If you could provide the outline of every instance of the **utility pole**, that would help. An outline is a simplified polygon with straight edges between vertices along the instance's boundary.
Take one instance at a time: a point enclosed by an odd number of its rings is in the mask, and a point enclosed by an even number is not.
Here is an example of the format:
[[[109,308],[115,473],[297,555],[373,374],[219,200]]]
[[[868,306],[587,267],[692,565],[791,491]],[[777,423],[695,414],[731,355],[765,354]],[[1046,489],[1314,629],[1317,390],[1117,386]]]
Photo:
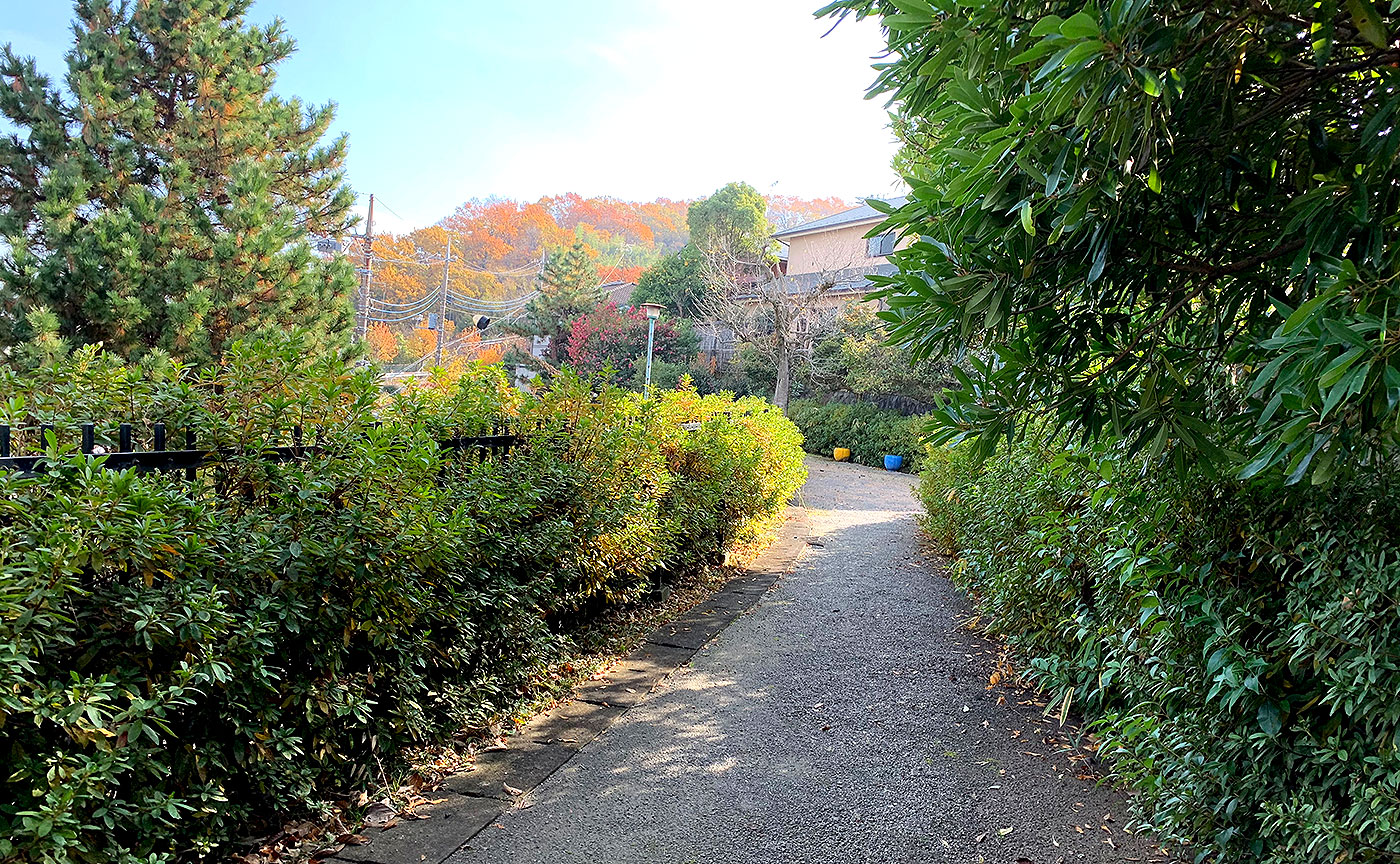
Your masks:
[[[442,361],[443,344],[446,336],[446,323],[448,288],[451,256],[451,239],[450,232],[447,236],[446,255],[444,262],[443,280],[440,292],[440,304],[438,316],[438,327],[436,335],[435,366],[441,367]]]
[[[362,273],[359,297],[356,307],[356,338],[361,341],[366,338],[368,322],[368,313],[372,267],[372,251],[374,206],[375,198],[372,193],[369,199],[368,212],[365,235],[364,272]]]

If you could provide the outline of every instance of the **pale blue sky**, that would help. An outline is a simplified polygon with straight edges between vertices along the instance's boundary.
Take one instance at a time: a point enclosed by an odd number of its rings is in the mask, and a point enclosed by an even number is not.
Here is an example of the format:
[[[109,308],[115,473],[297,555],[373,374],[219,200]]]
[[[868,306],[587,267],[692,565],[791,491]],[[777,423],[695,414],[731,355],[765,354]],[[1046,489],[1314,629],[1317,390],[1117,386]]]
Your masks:
[[[881,40],[873,24],[844,24],[823,40],[829,24],[810,17],[822,0],[544,0],[525,4],[506,0],[348,0],[336,3],[301,0],[256,0],[249,19],[260,24],[280,15],[300,48],[281,69],[278,91],[317,103],[333,100],[339,104],[336,130],[350,133],[349,180],[361,195],[373,192],[392,212],[377,209],[375,220],[391,231],[436,222],[466,198],[499,195],[527,199],[568,192],[636,199],[697,197],[733,180],[747,180],[762,191],[813,197],[888,194],[896,189],[889,161],[895,148],[881,104],[862,99]],[[0,0],[0,40],[38,59],[41,69],[61,79],[72,5],[64,0]]]

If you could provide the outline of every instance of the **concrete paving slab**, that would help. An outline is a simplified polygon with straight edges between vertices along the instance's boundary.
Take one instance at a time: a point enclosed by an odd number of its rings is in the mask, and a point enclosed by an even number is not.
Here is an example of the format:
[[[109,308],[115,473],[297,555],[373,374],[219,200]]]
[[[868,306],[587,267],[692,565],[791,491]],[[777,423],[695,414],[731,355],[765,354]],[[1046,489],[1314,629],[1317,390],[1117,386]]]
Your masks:
[[[643,643],[623,657],[618,664],[619,671],[624,669],[655,674],[663,677],[690,662],[696,652],[689,648]]]
[[[497,800],[444,793],[436,797],[444,800],[440,804],[422,805],[414,810],[417,815],[426,815],[428,819],[400,819],[396,826],[388,830],[369,828],[363,832],[370,842],[364,845],[344,847],[332,860],[362,864],[439,864],[479,830],[495,821],[505,805]]]
[[[579,700],[575,700],[535,718],[512,737],[521,741],[542,744],[557,744],[578,749],[593,741],[624,713],[625,708],[605,706]]]
[[[736,614],[698,614],[692,611],[674,621],[657,629],[646,641],[654,644],[693,649],[700,649],[710,642],[734,620]]]
[[[488,751],[478,755],[471,771],[450,777],[443,783],[447,789],[458,794],[512,801],[518,797],[504,789],[506,785],[523,792],[532,789],[569,760],[578,751],[575,747],[527,742],[517,742],[505,749]]]

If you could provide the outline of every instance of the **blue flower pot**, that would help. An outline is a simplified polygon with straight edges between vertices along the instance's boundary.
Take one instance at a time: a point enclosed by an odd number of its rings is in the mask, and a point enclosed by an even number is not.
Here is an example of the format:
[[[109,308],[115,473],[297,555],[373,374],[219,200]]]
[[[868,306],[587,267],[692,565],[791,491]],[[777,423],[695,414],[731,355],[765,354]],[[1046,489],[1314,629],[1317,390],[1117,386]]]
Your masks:
[[[889,471],[898,471],[902,468],[903,462],[903,457],[898,455],[884,455],[884,468]]]

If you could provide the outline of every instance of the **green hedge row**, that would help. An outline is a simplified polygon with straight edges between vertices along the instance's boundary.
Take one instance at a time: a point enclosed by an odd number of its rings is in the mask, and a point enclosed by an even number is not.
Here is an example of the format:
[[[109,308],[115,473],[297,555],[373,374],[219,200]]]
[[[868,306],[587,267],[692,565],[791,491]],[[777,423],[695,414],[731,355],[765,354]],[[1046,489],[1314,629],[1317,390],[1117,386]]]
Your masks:
[[[806,452],[831,457],[835,447],[850,448],[853,463],[883,468],[885,455],[898,455],[904,457],[904,470],[917,472],[922,464],[925,450],[922,440],[923,417],[904,416],[892,411],[885,411],[867,403],[847,404],[826,404],[810,399],[796,399],[789,404],[788,415],[802,433]]]
[[[529,398],[508,387],[500,370],[474,366],[393,397],[382,396],[374,373],[315,358],[294,338],[255,350],[239,347],[222,369],[199,375],[175,367],[130,367],[90,349],[30,376],[0,371],[3,420],[29,429],[55,422],[65,443],[53,452],[54,469],[32,478],[0,474],[0,861],[116,862],[192,860],[216,851],[254,817],[301,809],[374,780],[404,748],[484,724],[548,683],[576,624],[605,606],[642,598],[654,579],[699,566],[776,519],[804,478],[797,430],[767,403],[675,392],[651,400],[562,376],[543,394]],[[131,420],[145,442],[154,421],[197,427],[201,446],[227,446],[245,453],[188,481],[180,474],[105,471],[73,452],[75,422],[99,420],[99,442],[113,448],[117,420]],[[524,431],[526,442],[506,459],[487,461],[438,449],[440,437],[480,434],[508,419]],[[275,465],[256,457],[258,448],[289,441],[294,425],[325,448],[304,460]]]
[[[1007,637],[1039,683],[1092,719],[1105,738],[1100,751],[1119,781],[1135,789],[1143,820],[1159,837],[1189,843],[1187,858],[1236,862],[1392,861],[1400,855],[1400,519],[1392,469],[1382,466],[1346,487],[1305,488],[1180,476],[1029,440],[976,467],[962,450],[931,452],[920,487],[930,535],[960,555],[954,578],[970,590],[995,631]]]

